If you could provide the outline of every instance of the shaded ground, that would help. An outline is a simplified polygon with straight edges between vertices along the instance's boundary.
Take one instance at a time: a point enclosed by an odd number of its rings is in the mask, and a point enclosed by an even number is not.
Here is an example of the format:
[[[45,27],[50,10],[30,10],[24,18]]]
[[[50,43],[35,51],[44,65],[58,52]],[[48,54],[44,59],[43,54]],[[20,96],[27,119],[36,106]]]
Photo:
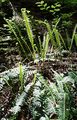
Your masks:
[[[0,72],[7,70],[11,68],[17,67],[19,62],[20,62],[22,58],[21,57],[19,54],[19,53],[16,47],[9,47],[11,48],[7,48],[9,49],[5,51],[4,50],[0,50]]]

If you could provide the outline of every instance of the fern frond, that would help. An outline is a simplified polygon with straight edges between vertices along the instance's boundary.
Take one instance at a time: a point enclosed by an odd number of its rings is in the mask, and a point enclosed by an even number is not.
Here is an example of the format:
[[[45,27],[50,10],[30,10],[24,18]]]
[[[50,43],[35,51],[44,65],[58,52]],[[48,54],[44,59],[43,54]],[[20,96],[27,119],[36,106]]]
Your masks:
[[[28,92],[33,84],[34,83],[29,83],[24,89],[24,90],[21,95],[20,94],[16,100],[15,106],[10,109],[10,111],[14,114],[16,114],[21,111],[21,105],[22,107],[25,101],[26,96],[27,97]]]
[[[35,60],[35,53],[34,44],[34,40],[32,31],[29,19],[26,13],[26,9],[23,9],[21,10],[24,21],[27,32],[29,38],[33,51],[33,57]]]

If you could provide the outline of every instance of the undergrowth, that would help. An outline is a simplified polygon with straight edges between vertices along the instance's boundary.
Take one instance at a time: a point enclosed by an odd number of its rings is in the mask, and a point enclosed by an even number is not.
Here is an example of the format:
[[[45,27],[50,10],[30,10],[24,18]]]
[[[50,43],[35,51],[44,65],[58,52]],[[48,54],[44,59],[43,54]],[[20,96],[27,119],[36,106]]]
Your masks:
[[[30,18],[28,17],[27,10],[25,9],[23,9],[21,10],[23,19],[22,18],[24,26],[23,29],[25,29],[25,35],[26,33],[25,37],[22,33],[22,31],[15,21],[5,19],[5,20],[7,23],[7,25],[9,32],[12,32],[14,36],[16,41],[20,47],[20,50],[22,54],[22,56],[26,57],[27,60],[27,58],[30,59],[34,60],[37,59],[41,60],[39,59],[45,60],[46,58],[46,54],[48,51],[48,50],[53,48],[54,50],[57,49],[60,51],[65,50],[69,51],[70,53],[73,49],[74,43],[76,47],[77,45],[77,25],[75,25],[75,27],[71,36],[71,38],[67,33],[66,38],[66,40],[64,39],[58,29],[58,25],[61,19],[59,18],[54,26],[50,25],[48,21],[47,20],[43,21],[39,20],[35,20],[38,24],[39,25],[41,24],[45,26],[47,30],[46,31],[42,36],[43,36],[43,40],[39,35],[37,39],[36,37],[35,39],[32,27]],[[50,52],[51,54],[51,51]]]
[[[27,84],[27,80],[28,79],[24,80],[24,90],[20,92],[18,92],[18,96],[17,94],[13,105],[9,111],[10,111],[10,117],[8,117],[8,120],[16,120],[19,118],[17,117],[20,112],[20,115],[23,107],[24,107],[24,111],[24,112],[29,111],[29,113],[27,113],[31,116],[28,116],[28,119],[32,118],[32,120],[54,120],[52,119],[59,120],[76,120],[77,117],[76,112],[77,111],[75,97],[76,92],[77,78],[77,73],[75,72],[69,72],[68,75],[60,74],[59,74],[52,69],[54,76],[52,79],[54,82],[51,81],[47,78],[46,80],[43,75],[36,72],[34,73],[34,77],[32,81],[28,83]],[[21,80],[22,75],[19,76],[21,76],[20,79]],[[25,116],[26,118],[26,115]]]

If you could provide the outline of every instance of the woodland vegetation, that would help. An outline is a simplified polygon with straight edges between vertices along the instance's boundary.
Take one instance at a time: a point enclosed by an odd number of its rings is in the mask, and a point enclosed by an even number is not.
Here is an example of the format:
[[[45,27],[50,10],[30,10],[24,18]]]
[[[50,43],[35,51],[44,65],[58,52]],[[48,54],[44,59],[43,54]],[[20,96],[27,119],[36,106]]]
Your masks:
[[[0,0],[0,120],[77,120],[77,0],[21,0]]]

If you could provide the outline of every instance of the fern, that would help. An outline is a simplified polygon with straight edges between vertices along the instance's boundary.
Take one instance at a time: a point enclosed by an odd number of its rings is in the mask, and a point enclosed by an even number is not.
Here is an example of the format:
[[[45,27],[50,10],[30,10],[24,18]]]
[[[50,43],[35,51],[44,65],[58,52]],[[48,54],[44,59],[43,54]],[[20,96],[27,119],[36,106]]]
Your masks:
[[[34,83],[29,83],[24,89],[24,90],[21,95],[18,96],[18,98],[16,98],[15,104],[16,105],[9,110],[14,114],[16,114],[21,111],[21,105],[22,107],[25,101],[26,96],[27,97],[28,92],[33,84]]]
[[[70,91],[73,91],[73,86],[75,89],[75,82],[77,82],[77,73],[73,72],[71,72],[66,76],[63,75],[65,74],[60,74],[55,71],[52,68],[52,70],[54,73],[54,77],[55,81],[53,82],[44,78],[41,74],[37,73],[34,74],[34,78],[32,82],[33,83],[29,83],[26,85],[24,85],[24,90],[20,95],[19,93],[15,99],[15,106],[13,106],[10,110],[12,114],[13,115],[17,115],[17,113],[21,112],[21,107],[28,103],[28,108],[27,108],[30,112],[32,116],[32,119],[37,120],[37,119],[41,120],[44,119],[51,120],[49,119],[62,120],[66,120],[71,119],[72,115],[72,111],[74,115],[76,111],[75,107],[73,112],[71,105],[72,104],[72,100],[73,93]],[[28,71],[28,76],[30,73],[30,71]],[[22,77],[19,79],[22,80]]]
[[[24,76],[22,64],[20,62],[19,64],[19,78],[21,85],[20,87],[20,91],[21,93],[24,89],[24,77],[22,76]]]
[[[34,44],[34,40],[32,31],[31,26],[29,20],[29,19],[26,13],[26,9],[23,9],[21,10],[24,21],[27,32],[29,38],[33,51],[33,59],[35,59],[35,53]]]
[[[73,31],[71,42],[69,49],[70,51],[73,45],[74,38],[75,38],[75,42],[76,42],[76,38],[75,34],[76,36],[77,25],[76,23],[74,30]]]
[[[71,82],[71,81],[70,77],[69,80],[66,81],[65,79],[66,79],[64,76],[59,74],[55,72],[56,74],[57,86],[56,83],[53,83],[49,82],[51,83],[46,82],[46,80],[39,74],[37,74],[37,80],[40,80],[38,81],[37,81],[34,88],[33,97],[32,104],[30,105],[30,109],[33,116],[33,119],[37,119],[37,118],[41,119],[42,118],[46,119],[45,116],[48,116],[48,119],[52,118],[54,114],[56,117],[55,119],[58,120],[56,119],[63,120],[68,120],[68,118],[69,112],[68,114],[69,105],[67,109],[66,102],[68,99],[69,101],[68,96],[69,98],[69,92],[67,93],[64,88],[65,85],[69,82],[74,83],[73,82],[75,81]],[[58,115],[58,119],[57,116],[57,114]],[[42,116],[41,118],[39,117]]]

